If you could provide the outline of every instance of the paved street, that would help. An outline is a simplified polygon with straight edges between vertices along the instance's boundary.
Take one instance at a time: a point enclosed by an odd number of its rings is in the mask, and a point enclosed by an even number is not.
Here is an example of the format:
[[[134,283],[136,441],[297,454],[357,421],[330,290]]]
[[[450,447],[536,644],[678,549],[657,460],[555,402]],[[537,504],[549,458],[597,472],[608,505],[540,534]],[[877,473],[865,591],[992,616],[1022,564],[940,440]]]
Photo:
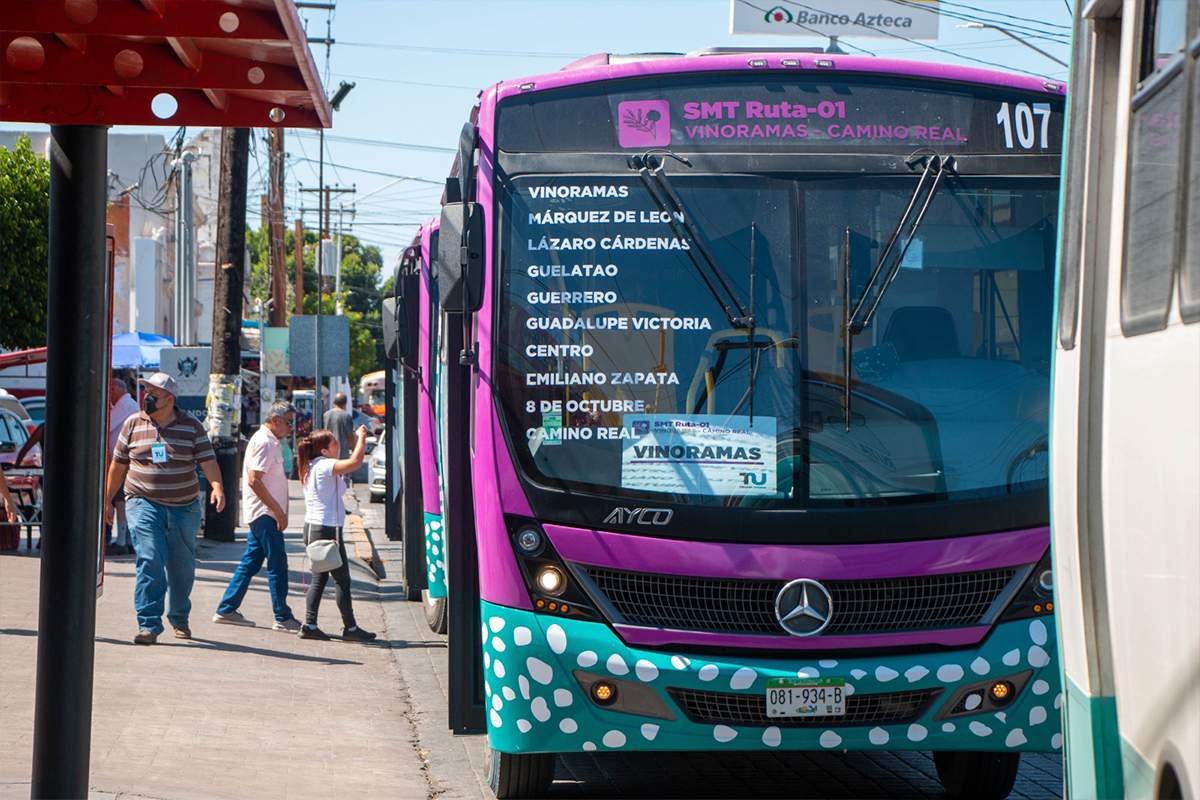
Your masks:
[[[381,634],[376,645],[308,641],[270,630],[271,616],[265,576],[256,577],[241,610],[259,626],[248,628],[211,624],[210,617],[244,548],[244,531],[235,545],[200,541],[190,643],[167,637],[152,647],[133,646],[132,559],[111,560],[97,615],[96,665],[90,784],[93,798],[314,798],[333,797],[420,799],[487,798],[484,736],[453,737],[445,728],[445,644],[425,626],[421,605],[404,601],[394,573],[377,582],[365,565],[353,564],[355,609],[361,625]],[[910,798],[943,797],[927,754],[761,754],[576,754],[560,758],[552,796],[562,798]],[[39,559],[23,550],[0,558],[0,798],[28,798],[31,757]],[[1027,755],[1013,798],[1061,797],[1061,758]],[[291,530],[288,534],[293,612],[301,616],[306,581],[298,523],[303,513],[297,484],[292,482]],[[365,484],[357,486],[358,510],[385,567],[398,564],[398,546],[382,534],[382,506],[368,503]],[[338,633],[331,588],[322,609],[323,628]]]

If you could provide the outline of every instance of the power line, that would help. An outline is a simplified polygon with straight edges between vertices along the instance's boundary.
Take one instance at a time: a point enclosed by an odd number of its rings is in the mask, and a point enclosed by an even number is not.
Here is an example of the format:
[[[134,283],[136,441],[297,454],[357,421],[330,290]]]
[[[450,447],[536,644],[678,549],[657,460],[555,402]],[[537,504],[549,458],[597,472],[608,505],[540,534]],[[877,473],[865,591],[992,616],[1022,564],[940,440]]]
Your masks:
[[[341,164],[337,165],[342,169],[383,177],[394,178],[402,178],[406,180],[422,183],[435,185],[440,187],[444,186],[444,180],[434,180],[410,176],[404,176],[396,174],[355,167],[347,165]],[[292,155],[290,160],[297,161],[301,161],[309,163],[319,163],[315,160],[307,157],[300,157]]]
[[[474,86],[458,85],[412,81],[372,76],[368,76],[344,74],[336,74],[336,77],[343,78],[348,78],[356,80],[364,80],[407,85],[440,88],[447,88],[468,90],[477,92],[480,91],[480,87]]]
[[[506,56],[515,57],[548,58],[580,58],[591,54],[568,53],[558,53],[523,51],[490,50],[465,49],[410,45],[402,45],[382,43],[352,42],[338,41],[339,45],[344,46],[409,51],[432,52],[466,55]]]
[[[452,153],[457,153],[457,149],[436,146],[397,142],[331,135],[326,134],[325,139],[329,141],[404,149],[411,149],[431,152]],[[310,134],[306,131],[302,133],[298,130],[293,134],[300,138],[315,138],[315,134]]]
[[[927,44],[886,30],[882,28],[872,28],[873,31],[937,52],[957,58],[1012,72],[1017,72],[1035,77],[1041,78],[1045,75],[999,63],[960,54],[947,49]],[[821,14],[820,10],[792,0],[782,0],[790,5],[798,7]]]

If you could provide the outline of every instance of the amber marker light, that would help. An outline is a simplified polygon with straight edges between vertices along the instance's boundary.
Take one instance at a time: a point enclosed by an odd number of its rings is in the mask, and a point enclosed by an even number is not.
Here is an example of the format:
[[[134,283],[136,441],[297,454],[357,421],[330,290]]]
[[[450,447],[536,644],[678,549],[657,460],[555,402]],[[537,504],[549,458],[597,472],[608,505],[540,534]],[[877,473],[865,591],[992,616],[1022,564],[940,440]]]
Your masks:
[[[602,705],[607,705],[615,701],[616,695],[616,689],[614,685],[604,681],[600,681],[592,685],[591,690],[592,697],[597,704]]]
[[[994,702],[998,705],[1006,704],[1012,699],[1013,685],[1007,681],[999,681],[990,686],[990,694]]]

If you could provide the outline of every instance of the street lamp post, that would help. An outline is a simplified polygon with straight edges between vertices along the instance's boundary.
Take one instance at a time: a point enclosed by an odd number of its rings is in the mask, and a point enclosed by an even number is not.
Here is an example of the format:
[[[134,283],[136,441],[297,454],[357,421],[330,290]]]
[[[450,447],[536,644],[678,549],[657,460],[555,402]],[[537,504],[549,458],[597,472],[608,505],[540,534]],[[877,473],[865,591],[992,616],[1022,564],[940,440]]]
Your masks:
[[[991,24],[976,22],[967,22],[956,27],[971,29],[990,29],[995,30],[1003,34],[1054,62],[1064,67],[1069,68],[1069,64],[1028,42],[1005,28]]]

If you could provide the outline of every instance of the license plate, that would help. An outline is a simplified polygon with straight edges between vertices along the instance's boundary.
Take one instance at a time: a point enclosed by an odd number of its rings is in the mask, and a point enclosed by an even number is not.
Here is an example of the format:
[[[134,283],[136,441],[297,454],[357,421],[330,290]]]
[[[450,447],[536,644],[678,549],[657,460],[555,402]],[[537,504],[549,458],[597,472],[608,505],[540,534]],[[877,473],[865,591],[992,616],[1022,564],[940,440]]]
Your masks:
[[[841,678],[772,678],[767,681],[766,696],[768,717],[810,717],[843,716],[845,712],[845,680]]]

